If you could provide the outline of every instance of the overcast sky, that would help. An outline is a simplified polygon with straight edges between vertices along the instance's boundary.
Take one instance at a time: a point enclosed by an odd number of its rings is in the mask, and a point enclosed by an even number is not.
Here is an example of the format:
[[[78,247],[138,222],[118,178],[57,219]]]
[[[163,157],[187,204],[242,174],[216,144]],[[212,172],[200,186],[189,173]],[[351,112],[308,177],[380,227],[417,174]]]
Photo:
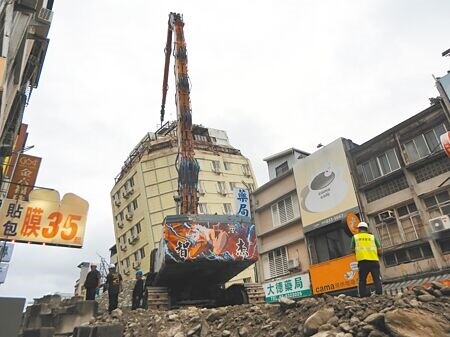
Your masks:
[[[438,96],[431,74],[443,76],[450,67],[450,58],[441,58],[441,53],[450,47],[448,22],[450,10],[449,0],[418,1],[414,0],[383,1],[343,0],[245,1],[181,1],[55,0],[53,21],[49,35],[50,43],[38,89],[34,90],[23,121],[29,124],[29,145],[35,146],[28,154],[43,157],[36,185],[57,189],[62,195],[71,191],[91,203],[83,249],[16,244],[6,283],[0,286],[0,296],[26,297],[28,301],[55,292],[71,293],[79,272],[77,265],[83,261],[99,261],[98,254],[107,258],[114,241],[112,213],[109,194],[114,184],[114,179],[131,150],[146,133],[158,129],[168,13],[172,11],[183,13],[192,87],[191,97],[194,123],[227,131],[231,143],[252,161],[259,186],[268,181],[268,175],[264,158],[292,147],[313,153],[318,143],[327,144],[341,136],[362,143],[429,106],[428,98]],[[174,82],[170,77],[166,119],[174,119]]]

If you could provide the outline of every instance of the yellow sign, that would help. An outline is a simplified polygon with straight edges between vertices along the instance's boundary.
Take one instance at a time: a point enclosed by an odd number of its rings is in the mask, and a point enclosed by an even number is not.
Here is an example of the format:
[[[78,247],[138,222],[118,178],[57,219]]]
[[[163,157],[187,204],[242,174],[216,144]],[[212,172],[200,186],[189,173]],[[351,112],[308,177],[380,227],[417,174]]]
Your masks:
[[[358,286],[358,264],[356,261],[354,254],[331,260],[318,264],[310,266],[310,275],[313,294],[319,294],[341,290],[356,287]],[[373,283],[371,276],[370,274],[368,278],[368,283]]]
[[[36,243],[52,245],[70,246],[80,248],[83,244],[88,209],[89,207],[88,202],[72,193],[65,194],[61,201],[58,191],[41,189],[31,191],[29,195],[29,201],[9,199],[5,199],[0,210],[1,231],[0,239],[18,242]]]

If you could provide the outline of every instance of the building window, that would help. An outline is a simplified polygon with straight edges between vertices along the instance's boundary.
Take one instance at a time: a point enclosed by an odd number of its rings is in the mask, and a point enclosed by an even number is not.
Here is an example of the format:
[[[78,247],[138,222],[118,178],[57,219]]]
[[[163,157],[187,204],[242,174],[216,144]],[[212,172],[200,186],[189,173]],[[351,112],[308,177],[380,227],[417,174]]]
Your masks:
[[[290,196],[280,201],[279,201],[271,206],[273,223],[274,227],[276,227],[287,223],[295,218],[295,216],[293,206],[292,197]]]
[[[130,178],[129,178],[128,182],[128,186],[130,187],[134,187],[135,183],[134,182],[134,176]]]
[[[287,260],[287,252],[285,247],[280,247],[268,253],[269,266],[270,274],[270,278],[273,278],[288,274],[289,273]]]
[[[254,184],[250,183],[248,183],[247,186],[249,190],[249,192],[250,192],[254,191],[255,187],[254,189]]]
[[[443,254],[449,254],[450,252],[450,238],[446,238],[446,239],[439,240],[437,241],[440,248]]]
[[[142,260],[145,256],[145,248],[143,247],[139,249],[140,257]]]
[[[349,234],[345,232],[345,229],[339,226],[333,225],[331,228],[322,230],[319,232],[309,236],[307,238],[308,247],[310,252],[311,262],[313,264],[319,263],[334,259],[350,254],[351,250],[351,238]]]
[[[198,190],[198,193],[201,194],[205,194],[206,192],[203,182],[199,181],[197,186]]]
[[[383,254],[384,262],[386,266],[394,266],[400,264],[429,258],[433,258],[433,253],[429,244],[423,244],[418,246],[410,247],[405,249],[401,249],[396,251]]]
[[[361,164],[357,167],[358,172],[363,183],[368,183],[378,178],[388,174],[401,168],[400,167],[396,153],[394,149],[390,149],[379,156],[374,157],[367,161]]]
[[[276,176],[277,177],[281,175],[289,170],[288,162],[286,161],[280,165],[275,168]]]
[[[436,218],[441,216],[450,214],[450,196],[448,191],[443,191],[436,194],[426,198],[424,198],[424,202],[430,217],[431,218]]]
[[[446,132],[445,125],[441,124],[424,133],[417,136],[404,144],[405,149],[408,157],[409,163],[412,163],[431,154],[436,152],[438,150],[442,149],[442,145],[440,143],[440,136]]]
[[[132,207],[130,207],[134,210],[136,210],[138,207],[138,203],[137,199],[136,199],[132,201]]]
[[[250,166],[247,164],[243,164],[242,167],[242,171],[245,176],[251,176]]]
[[[208,210],[207,205],[206,203],[199,203],[198,205],[199,213],[202,214],[208,214]]]
[[[233,168],[231,168],[231,163],[229,162],[224,162],[224,169],[228,171],[229,171]]]
[[[426,232],[424,228],[423,224],[416,206],[414,202],[405,205],[398,208],[397,207],[397,211],[399,218],[400,225],[403,232],[404,238],[406,242],[412,241],[426,236]]]
[[[213,172],[219,172],[221,171],[220,162],[221,161],[212,161],[211,163]]]
[[[226,188],[225,186],[225,182],[221,181],[218,181],[217,184],[217,189],[218,193],[223,194],[227,194]]]
[[[232,214],[232,208],[230,203],[224,203],[223,206],[224,210],[224,214]]]
[[[126,267],[129,268],[130,266],[130,260],[128,256],[125,260]]]
[[[232,192],[234,188],[237,187],[237,183],[235,182],[231,182],[229,183],[230,187],[230,189]]]

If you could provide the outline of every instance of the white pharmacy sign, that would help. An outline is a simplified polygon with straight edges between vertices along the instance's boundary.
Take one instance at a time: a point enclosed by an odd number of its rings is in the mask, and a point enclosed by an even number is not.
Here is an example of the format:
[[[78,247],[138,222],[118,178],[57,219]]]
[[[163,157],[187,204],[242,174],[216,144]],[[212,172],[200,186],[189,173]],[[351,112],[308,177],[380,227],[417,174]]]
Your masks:
[[[234,187],[233,190],[234,197],[235,203],[236,214],[242,216],[251,217],[250,206],[249,191],[246,189],[242,188],[238,188]]]
[[[0,263],[0,284],[4,283],[6,278],[7,273],[9,266],[9,264],[5,263]]]
[[[299,298],[309,296],[312,294],[311,290],[311,286],[309,274],[303,274],[263,284],[265,295],[265,301],[269,303],[274,302],[278,302],[279,299],[283,297],[286,298]]]
[[[4,241],[0,241],[0,261],[3,262],[10,262],[12,255],[14,247],[14,244],[10,242],[6,242],[6,245]]]

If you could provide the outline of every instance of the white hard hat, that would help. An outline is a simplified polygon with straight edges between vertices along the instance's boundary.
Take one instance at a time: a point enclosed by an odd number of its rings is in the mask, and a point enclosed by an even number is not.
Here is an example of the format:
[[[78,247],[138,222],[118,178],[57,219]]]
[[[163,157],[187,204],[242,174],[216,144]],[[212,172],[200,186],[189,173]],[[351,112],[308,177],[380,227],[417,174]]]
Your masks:
[[[97,263],[96,262],[92,262],[91,261],[90,266],[97,266]]]
[[[368,228],[368,224],[365,222],[360,222],[357,226],[357,228],[366,228],[366,229]]]
[[[115,265],[114,264],[110,264],[109,267],[109,269],[115,269]]]

